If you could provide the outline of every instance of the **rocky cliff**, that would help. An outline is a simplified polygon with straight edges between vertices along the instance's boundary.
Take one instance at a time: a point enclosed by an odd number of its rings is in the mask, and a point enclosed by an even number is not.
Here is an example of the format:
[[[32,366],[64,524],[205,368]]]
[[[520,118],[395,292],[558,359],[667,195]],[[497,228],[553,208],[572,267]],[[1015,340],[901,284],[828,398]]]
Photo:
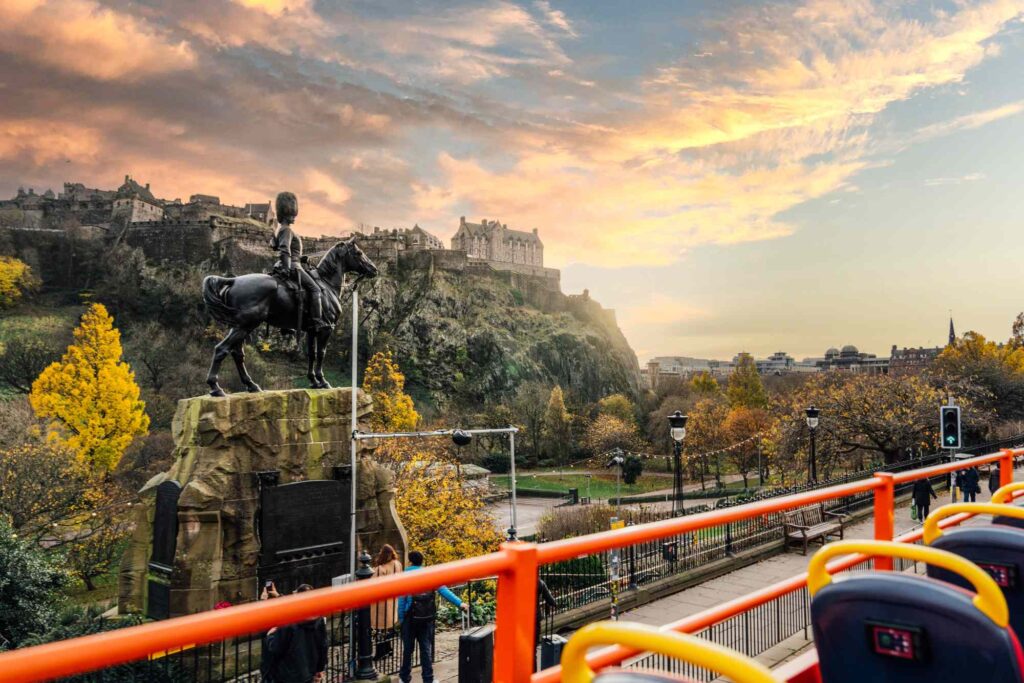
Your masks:
[[[541,279],[512,273],[438,267],[425,253],[420,261],[386,268],[378,278],[362,286],[362,328],[369,348],[391,347],[399,358],[410,390],[443,405],[453,398],[473,404],[511,395],[523,381],[536,380],[560,385],[581,400],[594,401],[613,392],[637,393],[639,376],[638,360],[615,322],[614,313],[585,296],[565,296]]]

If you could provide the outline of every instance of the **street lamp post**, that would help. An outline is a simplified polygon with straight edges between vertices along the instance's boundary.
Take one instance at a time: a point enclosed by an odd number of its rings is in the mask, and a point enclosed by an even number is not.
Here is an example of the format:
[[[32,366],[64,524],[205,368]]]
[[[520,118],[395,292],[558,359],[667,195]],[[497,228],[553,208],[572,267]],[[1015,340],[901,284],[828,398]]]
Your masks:
[[[625,461],[624,452],[621,448],[617,447],[611,452],[612,457],[606,467],[616,467],[616,472],[617,476],[616,483],[616,506],[621,506],[621,485],[622,469]]]
[[[806,409],[806,419],[810,434],[809,476],[809,483],[817,483],[816,460],[816,448],[815,435],[819,422],[820,410],[812,405]]]
[[[679,516],[685,513],[683,482],[681,457],[682,453],[682,446],[686,433],[687,416],[676,410],[673,414],[669,415],[670,435],[673,441],[674,451],[673,505],[672,510],[672,516]]]

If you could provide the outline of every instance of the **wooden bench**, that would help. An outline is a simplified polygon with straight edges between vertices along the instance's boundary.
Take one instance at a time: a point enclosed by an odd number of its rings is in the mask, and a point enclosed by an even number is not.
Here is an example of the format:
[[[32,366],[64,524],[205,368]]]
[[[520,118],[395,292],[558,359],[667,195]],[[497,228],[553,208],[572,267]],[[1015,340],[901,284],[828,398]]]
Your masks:
[[[789,549],[790,542],[794,541],[802,545],[803,554],[807,555],[809,541],[820,539],[823,546],[831,536],[843,539],[846,514],[824,511],[824,505],[820,503],[785,513],[784,522],[785,549]]]

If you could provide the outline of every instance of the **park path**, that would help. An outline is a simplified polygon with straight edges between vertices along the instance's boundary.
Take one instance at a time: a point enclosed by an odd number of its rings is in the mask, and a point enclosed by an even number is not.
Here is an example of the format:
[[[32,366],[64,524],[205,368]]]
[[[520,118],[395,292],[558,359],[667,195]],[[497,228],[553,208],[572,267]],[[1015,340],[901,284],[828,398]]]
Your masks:
[[[809,559],[795,550],[777,555],[623,613],[621,619],[658,626],[705,610],[728,600],[740,597],[798,574],[806,570]],[[435,678],[443,683],[457,680],[457,668],[458,632],[437,633]],[[811,644],[802,631],[755,658],[771,668],[807,649]],[[910,519],[909,502],[897,508],[895,519],[896,534],[901,534],[919,527],[919,523]],[[852,539],[873,538],[873,518],[869,517],[847,527],[845,537]],[[934,505],[946,504],[950,501],[949,492],[942,492]],[[983,516],[965,524],[986,524],[990,521]],[[1014,471],[1014,480],[1024,480],[1024,469]],[[978,497],[989,500],[986,491]]]

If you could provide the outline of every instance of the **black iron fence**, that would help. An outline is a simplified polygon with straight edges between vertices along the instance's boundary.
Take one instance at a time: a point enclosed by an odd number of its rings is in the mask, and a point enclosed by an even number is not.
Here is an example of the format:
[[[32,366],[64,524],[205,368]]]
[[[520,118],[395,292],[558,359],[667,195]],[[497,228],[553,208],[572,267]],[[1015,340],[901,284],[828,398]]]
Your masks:
[[[557,612],[561,613],[604,601],[610,603],[620,592],[701,567],[783,539],[787,512],[780,512],[627,547],[614,551],[584,556],[540,567],[540,575],[558,602]],[[753,495],[719,499],[713,508],[724,508],[848,483],[868,478],[879,472],[897,473],[949,462],[950,454],[942,452],[864,470],[817,482],[788,487],[778,487]],[[824,504],[825,511],[850,514],[870,510],[874,501],[874,495],[869,491],[832,500]],[[671,512],[639,508],[622,508],[620,516],[629,525],[663,520],[671,516]],[[960,452],[971,455],[983,454],[1024,443],[1024,435],[1009,439],[977,445]],[[949,475],[939,475],[929,480],[933,487],[948,485]],[[896,487],[896,496],[910,493],[914,483],[904,483]],[[711,509],[707,506],[686,507],[685,514],[693,514]]]

